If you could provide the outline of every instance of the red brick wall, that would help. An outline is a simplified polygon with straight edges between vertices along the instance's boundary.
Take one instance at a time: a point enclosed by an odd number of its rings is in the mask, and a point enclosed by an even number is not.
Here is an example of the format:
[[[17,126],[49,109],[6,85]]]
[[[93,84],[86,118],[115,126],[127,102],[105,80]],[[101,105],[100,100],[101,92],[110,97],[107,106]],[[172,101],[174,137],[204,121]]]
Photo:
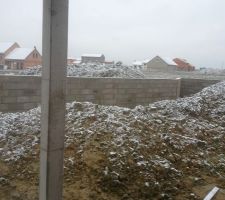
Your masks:
[[[5,63],[8,67],[8,69],[23,69],[24,61],[22,60],[6,60]]]
[[[23,67],[25,68],[29,67],[38,66],[36,65],[41,65],[42,63],[42,57],[39,52],[35,49],[34,50],[24,61]]]

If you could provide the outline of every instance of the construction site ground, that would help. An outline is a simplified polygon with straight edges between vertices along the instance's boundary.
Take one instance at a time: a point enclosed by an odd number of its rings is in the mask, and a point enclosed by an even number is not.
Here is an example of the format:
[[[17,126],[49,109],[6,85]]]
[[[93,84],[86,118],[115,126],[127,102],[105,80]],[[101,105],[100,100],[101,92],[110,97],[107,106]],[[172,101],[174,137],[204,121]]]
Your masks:
[[[190,97],[174,100],[168,100],[157,102],[148,106],[138,106],[132,109],[113,106],[102,106],[87,102],[83,103],[75,102],[67,104],[64,170],[64,200],[87,200],[91,199],[106,200],[138,200],[155,199],[164,200],[168,199],[175,200],[201,200],[216,186],[221,188],[214,200],[225,200],[224,190],[225,186],[225,81],[217,84],[204,89],[200,92]],[[39,168],[40,118],[41,111],[39,107],[29,111],[21,113],[0,113],[0,200],[38,200]]]

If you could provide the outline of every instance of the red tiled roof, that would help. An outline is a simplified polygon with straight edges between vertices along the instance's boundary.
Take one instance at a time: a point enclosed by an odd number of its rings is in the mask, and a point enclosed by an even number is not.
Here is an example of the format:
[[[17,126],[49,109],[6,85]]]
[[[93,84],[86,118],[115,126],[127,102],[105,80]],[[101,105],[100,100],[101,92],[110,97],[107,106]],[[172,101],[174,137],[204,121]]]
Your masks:
[[[187,60],[179,58],[176,58],[172,60],[177,64],[177,68],[181,70],[187,71],[191,71],[195,70],[195,67],[188,62]]]

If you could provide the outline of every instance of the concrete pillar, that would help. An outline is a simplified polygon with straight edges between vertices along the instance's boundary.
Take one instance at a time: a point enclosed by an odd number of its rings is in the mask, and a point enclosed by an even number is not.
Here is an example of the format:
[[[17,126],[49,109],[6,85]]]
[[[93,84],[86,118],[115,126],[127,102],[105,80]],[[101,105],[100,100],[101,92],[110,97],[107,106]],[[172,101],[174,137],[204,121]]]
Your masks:
[[[43,0],[43,52],[42,50],[43,58],[42,87],[41,110],[41,125],[40,170],[40,181],[39,200],[62,200],[63,184],[63,161],[64,145],[65,123],[65,104],[66,82],[67,47],[68,39],[68,0]]]
[[[176,78],[177,82],[177,98],[180,98],[181,96],[181,78]]]

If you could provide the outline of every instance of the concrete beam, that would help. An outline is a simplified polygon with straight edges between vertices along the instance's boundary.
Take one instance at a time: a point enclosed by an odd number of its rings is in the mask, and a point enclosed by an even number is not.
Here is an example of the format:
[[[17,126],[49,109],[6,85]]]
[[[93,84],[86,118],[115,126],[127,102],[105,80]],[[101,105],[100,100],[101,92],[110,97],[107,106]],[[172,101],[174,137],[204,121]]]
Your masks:
[[[64,145],[65,123],[65,105],[66,83],[67,46],[68,44],[68,0],[44,0],[43,3],[43,63],[42,84],[41,111],[41,125],[40,170],[40,183],[39,200],[61,200],[63,191],[63,175]]]

